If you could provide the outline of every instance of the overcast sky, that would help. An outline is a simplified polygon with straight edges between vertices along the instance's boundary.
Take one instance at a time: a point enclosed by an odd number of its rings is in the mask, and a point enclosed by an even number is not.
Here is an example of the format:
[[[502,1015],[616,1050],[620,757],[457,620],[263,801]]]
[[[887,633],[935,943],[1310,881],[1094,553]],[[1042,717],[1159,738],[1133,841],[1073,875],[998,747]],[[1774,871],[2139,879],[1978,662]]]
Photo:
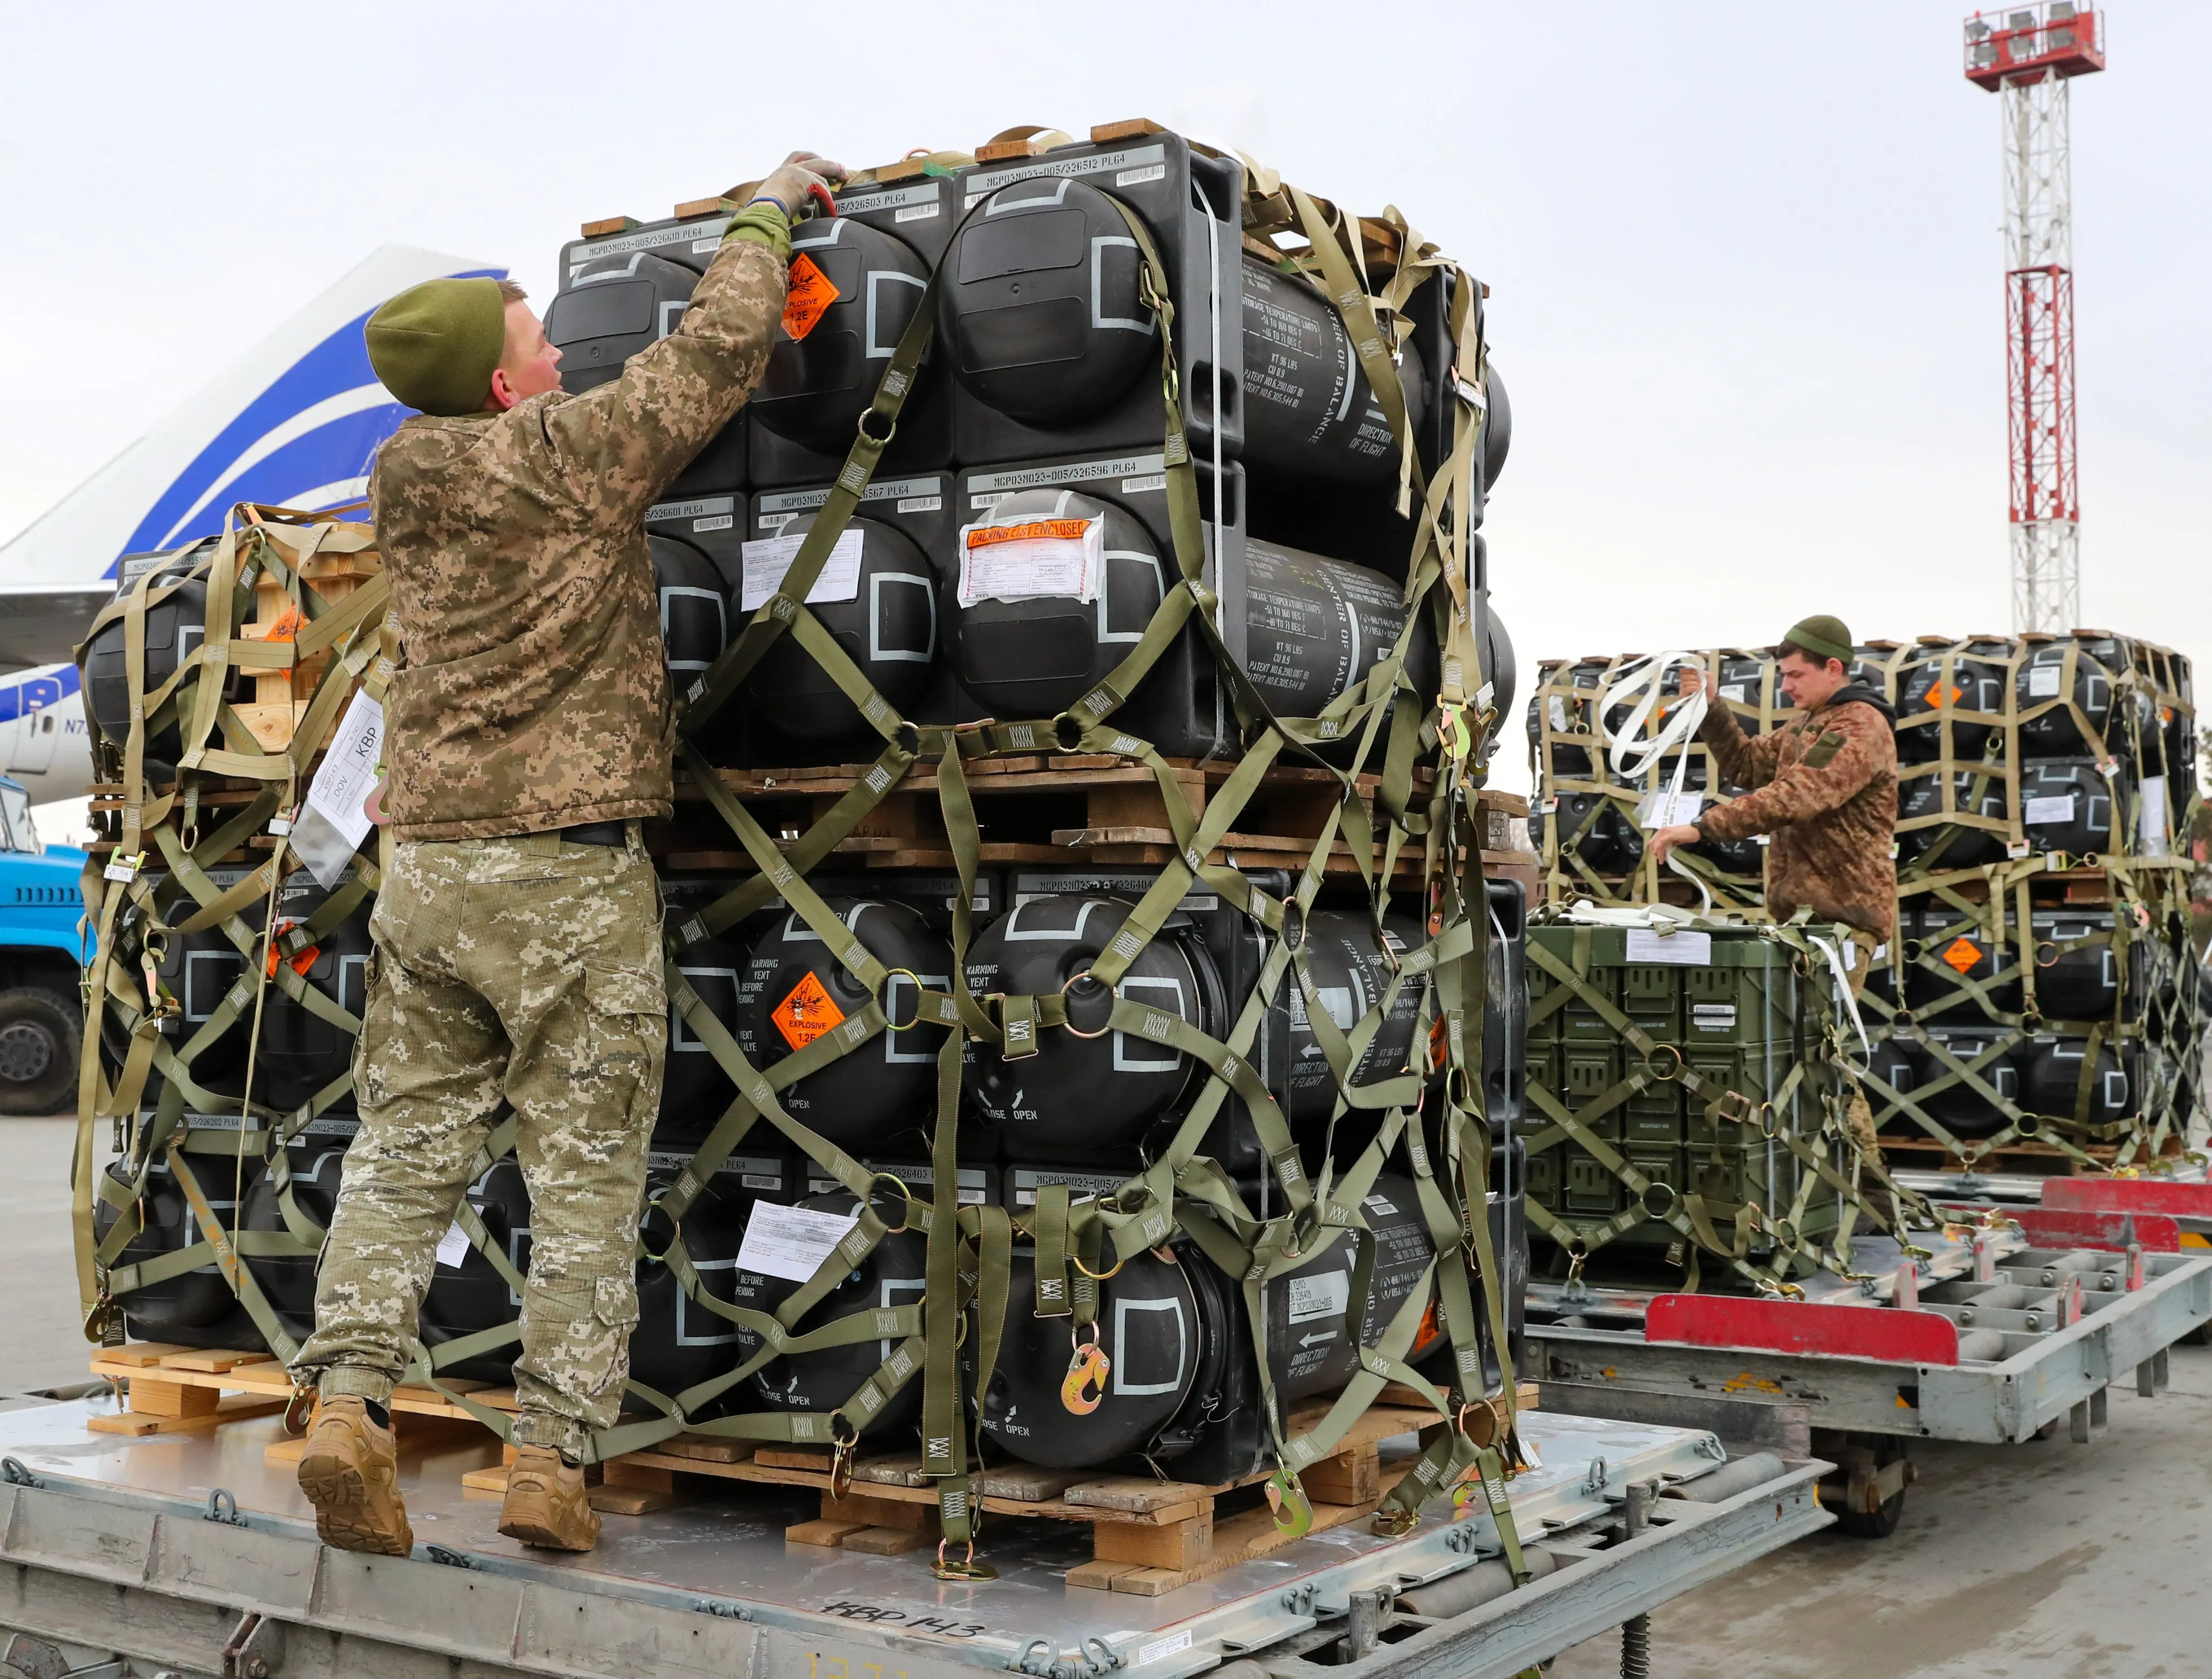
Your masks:
[[[2008,628],[1999,102],[1961,77],[1959,6],[1940,0],[1783,5],[1180,3],[1169,7],[842,4],[825,10],[649,3],[35,6],[13,0],[0,126],[0,317],[9,327],[0,375],[0,538],[15,532],[249,343],[386,240],[506,263],[543,299],[559,246],[586,217],[648,216],[759,173],[796,144],[868,165],[920,147],[966,149],[1018,122],[1067,128],[1142,114],[1254,152],[1309,189],[1368,210],[1389,201],[1491,283],[1493,351],[1511,386],[1517,434],[1489,523],[1495,595],[1524,658],[1771,640],[1803,611],[1838,611],[1863,636]],[[2075,85],[2074,134],[2085,611],[2088,621],[2212,654],[2206,520],[2187,511],[2212,446],[2203,294],[2212,269],[2212,155],[2201,77],[2212,56],[2212,9],[2197,0],[2124,0],[2110,20],[2112,70]]]

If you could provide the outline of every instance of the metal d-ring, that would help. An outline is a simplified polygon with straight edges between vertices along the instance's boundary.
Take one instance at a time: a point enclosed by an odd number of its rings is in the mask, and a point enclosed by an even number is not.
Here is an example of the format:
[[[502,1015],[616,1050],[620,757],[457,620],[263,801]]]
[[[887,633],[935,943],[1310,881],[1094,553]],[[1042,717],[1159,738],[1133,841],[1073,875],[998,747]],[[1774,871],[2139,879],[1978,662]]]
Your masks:
[[[872,1173],[868,1184],[870,1194],[863,1201],[864,1207],[872,1207],[872,1191],[878,1183],[889,1183],[897,1189],[904,1208],[900,1225],[895,1227],[886,1226],[884,1234],[888,1235],[903,1233],[909,1227],[914,1199],[911,1190],[902,1179],[891,1172],[880,1171]]]
[[[1103,1281],[1116,1276],[1127,1262],[1126,1257],[1119,1258],[1110,1269],[1103,1273],[1092,1271],[1085,1264],[1079,1254],[1070,1249],[1066,1254],[1069,1261],[1081,1274],[1095,1281]]]
[[[1686,1068],[1686,1060],[1680,1047],[1670,1043],[1656,1042],[1643,1055],[1644,1069],[1659,1082],[1669,1082],[1680,1078]],[[1673,1056],[1672,1068],[1654,1065],[1654,1055],[1662,1051]]]
[[[1097,981],[1087,969],[1069,977],[1060,989],[1060,995],[1066,1000],[1071,989],[1080,981],[1090,979],[1095,983],[1103,985],[1109,997],[1118,1003],[1118,993],[1113,985]],[[1066,1028],[1073,1036],[1082,1039],[1091,1040],[1104,1037],[1112,1030],[1110,1022],[1094,1031],[1085,1031],[1077,1027],[1070,1020],[1063,1023]]]
[[[890,1007],[884,1007],[885,1028],[895,1034],[914,1030],[922,1024],[921,998],[927,988],[921,976],[908,968],[895,967],[886,970],[879,992],[879,999],[887,1006],[890,996],[890,982],[895,976],[904,976],[914,982],[916,994],[916,1006],[914,1018],[903,1025],[896,1020]]]

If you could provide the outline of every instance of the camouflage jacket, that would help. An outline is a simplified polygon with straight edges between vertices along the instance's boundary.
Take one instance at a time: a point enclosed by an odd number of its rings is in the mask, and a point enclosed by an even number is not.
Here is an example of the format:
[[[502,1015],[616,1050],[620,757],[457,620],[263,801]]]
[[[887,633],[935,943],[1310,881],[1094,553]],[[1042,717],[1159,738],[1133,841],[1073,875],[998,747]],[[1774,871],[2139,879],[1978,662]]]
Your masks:
[[[1754,791],[1710,808],[1695,824],[1706,838],[1729,842],[1770,833],[1765,879],[1768,909],[1779,919],[1808,905],[1817,917],[1843,922],[1887,940],[1893,928],[1895,877],[1892,849],[1898,805],[1897,760],[1893,725],[1876,705],[1848,689],[1827,704],[1757,738],[1747,738],[1724,705],[1710,709],[1699,731],[1723,779]]]
[[[387,693],[386,808],[398,841],[493,837],[672,812],[670,712],[656,587],[641,517],[705,443],[728,423],[761,377],[785,307],[786,268],[764,245],[732,240],[707,270],[678,329],[631,359],[617,379],[580,394],[544,393],[501,413],[409,418],[379,451],[368,490],[402,643],[401,666]]]

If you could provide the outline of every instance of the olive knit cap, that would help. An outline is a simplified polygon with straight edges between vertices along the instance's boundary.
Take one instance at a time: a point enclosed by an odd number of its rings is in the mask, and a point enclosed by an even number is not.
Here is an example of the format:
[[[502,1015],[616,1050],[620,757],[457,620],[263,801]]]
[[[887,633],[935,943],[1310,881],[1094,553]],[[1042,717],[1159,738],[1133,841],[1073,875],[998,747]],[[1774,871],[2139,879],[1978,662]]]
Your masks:
[[[1856,654],[1849,630],[1839,618],[1828,615],[1814,615],[1801,620],[1789,630],[1784,641],[1824,660],[1833,658],[1849,666]]]
[[[504,350],[506,312],[497,281],[488,277],[433,279],[410,288],[383,304],[368,318],[364,332],[370,363],[379,380],[401,403],[432,416],[458,416],[482,411]]]

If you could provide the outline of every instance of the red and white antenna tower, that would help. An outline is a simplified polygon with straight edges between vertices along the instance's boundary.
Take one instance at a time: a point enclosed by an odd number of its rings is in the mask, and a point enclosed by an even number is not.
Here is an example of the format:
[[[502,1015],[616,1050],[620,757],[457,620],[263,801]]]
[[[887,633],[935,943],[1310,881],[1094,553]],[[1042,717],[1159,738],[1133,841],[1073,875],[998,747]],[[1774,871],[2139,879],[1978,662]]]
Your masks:
[[[1976,85],[2001,94],[2005,155],[2005,218],[2012,586],[2015,630],[2067,630],[2081,621],[2070,208],[2069,81],[2105,68],[2104,18],[2093,6],[2044,1],[1974,15],[1965,25],[1966,76]]]

